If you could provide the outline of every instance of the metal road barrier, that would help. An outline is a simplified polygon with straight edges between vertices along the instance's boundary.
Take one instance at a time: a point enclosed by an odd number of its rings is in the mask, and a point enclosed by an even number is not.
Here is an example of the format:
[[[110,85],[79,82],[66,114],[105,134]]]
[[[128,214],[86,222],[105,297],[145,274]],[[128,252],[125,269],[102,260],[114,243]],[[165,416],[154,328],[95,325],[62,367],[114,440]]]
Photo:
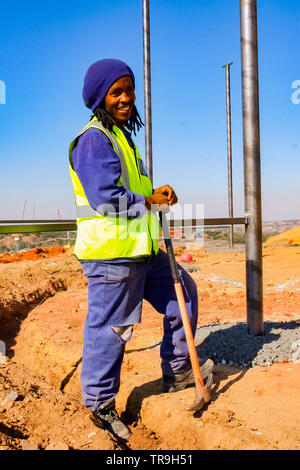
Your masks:
[[[77,231],[76,219],[64,220],[55,220],[51,219],[49,220],[6,220],[0,221],[0,234],[8,234],[27,233],[44,232],[67,231]],[[232,218],[204,218],[200,224],[198,219],[176,219],[168,221],[170,229],[183,227],[188,228],[188,227],[193,228],[207,226],[220,226],[247,225],[249,222],[248,217],[241,217],[239,218],[236,217]]]
[[[5,234],[28,233],[43,232],[66,231],[76,231],[77,229],[76,220],[63,220],[59,221],[55,220],[26,220],[22,221],[18,220],[6,220],[4,221],[0,221],[0,234]]]

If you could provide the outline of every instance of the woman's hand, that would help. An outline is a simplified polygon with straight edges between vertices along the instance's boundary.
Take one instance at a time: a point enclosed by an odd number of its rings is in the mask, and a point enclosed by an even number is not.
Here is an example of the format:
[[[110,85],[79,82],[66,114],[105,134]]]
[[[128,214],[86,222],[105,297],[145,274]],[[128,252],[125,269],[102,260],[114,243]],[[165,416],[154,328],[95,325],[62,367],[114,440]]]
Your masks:
[[[159,211],[168,212],[168,206],[171,206],[177,203],[178,199],[176,194],[172,187],[168,185],[165,185],[155,189],[152,195],[153,196],[145,197],[147,209],[151,209],[151,205],[157,205]]]

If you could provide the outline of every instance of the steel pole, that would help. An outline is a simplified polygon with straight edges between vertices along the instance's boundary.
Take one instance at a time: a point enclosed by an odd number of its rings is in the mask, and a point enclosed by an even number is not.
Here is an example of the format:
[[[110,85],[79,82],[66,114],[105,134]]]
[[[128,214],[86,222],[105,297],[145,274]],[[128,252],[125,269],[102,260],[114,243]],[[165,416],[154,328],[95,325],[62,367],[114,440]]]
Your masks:
[[[262,258],[262,225],[261,192],[260,145],[259,100],[258,67],[257,24],[257,0],[240,0],[241,51],[242,75],[243,126],[244,175],[244,191],[246,216],[248,216],[249,222],[246,226],[245,231],[247,310],[247,322],[249,334],[262,335],[264,331],[263,316]]]
[[[27,201],[25,199],[24,203],[22,215],[22,220],[23,222],[25,212],[26,204]]]
[[[232,177],[232,147],[231,124],[231,102],[230,79],[230,67],[233,63],[232,62],[223,66],[226,72],[226,110],[227,132],[227,146],[228,180],[228,209],[229,217],[232,218],[233,216],[233,200]],[[231,225],[229,229],[229,247],[233,249],[233,225]]]
[[[151,100],[151,76],[150,53],[150,23],[149,4],[149,0],[143,0],[143,51],[144,73],[144,105],[145,127],[145,156],[147,169],[149,177],[153,181],[152,148],[152,123]]]

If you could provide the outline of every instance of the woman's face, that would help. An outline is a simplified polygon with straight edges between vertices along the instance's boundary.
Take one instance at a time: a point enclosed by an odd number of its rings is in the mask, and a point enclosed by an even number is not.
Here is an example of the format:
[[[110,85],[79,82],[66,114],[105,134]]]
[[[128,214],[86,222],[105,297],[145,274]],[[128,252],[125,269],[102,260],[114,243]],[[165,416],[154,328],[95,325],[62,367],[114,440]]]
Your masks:
[[[108,91],[105,98],[105,109],[112,118],[114,123],[119,127],[123,128],[126,122],[130,119],[135,102],[135,98],[134,87],[130,77],[128,76],[124,76],[115,81]]]

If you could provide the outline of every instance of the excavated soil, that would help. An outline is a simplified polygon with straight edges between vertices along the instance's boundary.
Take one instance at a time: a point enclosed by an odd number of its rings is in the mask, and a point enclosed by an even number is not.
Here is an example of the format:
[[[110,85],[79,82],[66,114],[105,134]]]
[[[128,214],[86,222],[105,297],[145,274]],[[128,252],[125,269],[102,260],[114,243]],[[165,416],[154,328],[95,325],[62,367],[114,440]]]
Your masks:
[[[20,261],[31,260],[36,260],[48,257],[57,256],[57,255],[66,253],[67,249],[63,247],[52,246],[47,248],[36,248],[17,253],[12,254],[8,253],[4,253],[4,254],[0,256],[0,264],[12,263]]]
[[[23,253],[22,257],[0,263],[0,449],[49,449],[99,449],[103,450],[124,449],[107,431],[96,428],[90,419],[90,412],[80,404],[80,375],[84,319],[87,312],[87,283],[80,266],[70,249],[48,250],[44,248],[40,253]],[[274,359],[274,363],[237,365],[226,356],[222,362],[220,344],[212,343],[219,355],[215,357],[215,380],[212,390],[212,401],[199,412],[186,412],[186,407],[193,402],[194,389],[190,388],[175,394],[161,394],[159,345],[162,337],[162,318],[148,303],[144,301],[142,323],[135,326],[133,337],[128,343],[122,369],[121,386],[116,402],[118,410],[133,432],[127,447],[134,450],[252,449],[300,449],[300,343],[284,357],[278,354],[280,362]],[[194,245],[189,249],[194,261],[186,266],[197,283],[199,296],[199,319],[196,340],[199,350],[203,345],[203,337],[224,339],[230,330],[237,332],[246,319],[245,286],[245,257],[241,249],[212,252]],[[296,332],[300,326],[300,247],[290,245],[285,247],[264,247],[264,318],[267,325],[275,325],[278,330]],[[178,260],[185,249],[178,245],[176,252]],[[264,345],[269,346],[267,327]],[[259,344],[256,353],[258,358],[263,346]]]

